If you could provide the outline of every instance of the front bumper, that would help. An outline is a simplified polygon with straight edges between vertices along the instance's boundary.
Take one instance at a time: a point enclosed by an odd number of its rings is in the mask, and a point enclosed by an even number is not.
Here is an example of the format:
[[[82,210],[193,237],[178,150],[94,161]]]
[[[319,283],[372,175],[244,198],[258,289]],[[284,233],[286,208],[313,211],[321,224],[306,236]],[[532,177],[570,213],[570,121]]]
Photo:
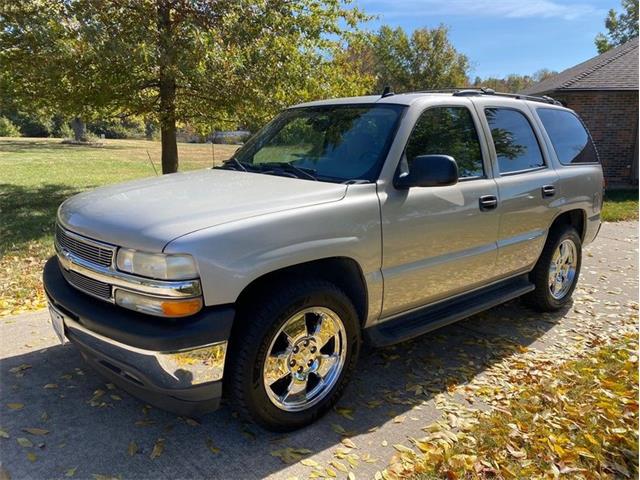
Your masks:
[[[57,258],[53,257],[45,265],[43,276],[44,287],[50,304],[64,317],[64,334],[79,350],[90,365],[123,389],[157,407],[184,415],[199,415],[216,409],[220,402],[226,348],[235,312],[232,306],[206,308],[194,316],[180,319],[161,319],[126,310],[90,297],[71,287],[64,278]]]

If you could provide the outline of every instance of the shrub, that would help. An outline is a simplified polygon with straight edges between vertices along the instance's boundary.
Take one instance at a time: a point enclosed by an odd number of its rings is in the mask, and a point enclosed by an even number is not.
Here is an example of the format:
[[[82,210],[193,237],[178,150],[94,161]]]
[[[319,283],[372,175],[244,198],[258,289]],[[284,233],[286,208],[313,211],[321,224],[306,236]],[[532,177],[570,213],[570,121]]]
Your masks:
[[[17,126],[13,124],[10,120],[5,117],[0,117],[0,137],[16,137],[21,136],[20,131]]]
[[[88,123],[87,128],[98,136],[103,135],[109,139],[143,138],[145,137],[145,125],[143,121],[138,119],[129,118],[117,119],[101,120],[94,121]]]
[[[62,122],[53,132],[55,137],[66,139],[73,139],[74,137],[74,133],[70,126],[68,122]]]

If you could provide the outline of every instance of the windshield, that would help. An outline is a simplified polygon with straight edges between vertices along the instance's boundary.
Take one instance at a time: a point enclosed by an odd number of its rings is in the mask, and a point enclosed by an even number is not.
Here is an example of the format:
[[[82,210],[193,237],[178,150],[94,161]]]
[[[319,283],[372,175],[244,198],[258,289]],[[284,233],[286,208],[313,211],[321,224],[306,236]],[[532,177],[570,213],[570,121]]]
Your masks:
[[[339,182],[354,181],[374,181],[377,177],[392,140],[404,106],[387,105],[337,105],[318,107],[296,108],[284,111],[254,136],[225,164],[226,168],[277,174],[307,179]]]

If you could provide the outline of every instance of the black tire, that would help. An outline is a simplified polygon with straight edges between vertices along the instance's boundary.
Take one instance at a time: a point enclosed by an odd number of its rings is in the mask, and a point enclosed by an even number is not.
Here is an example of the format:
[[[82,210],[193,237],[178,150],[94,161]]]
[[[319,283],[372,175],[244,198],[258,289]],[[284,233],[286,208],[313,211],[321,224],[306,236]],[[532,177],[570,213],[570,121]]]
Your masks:
[[[525,300],[530,306],[539,311],[544,312],[550,312],[559,310],[569,303],[578,281],[580,272],[582,256],[582,246],[580,237],[575,229],[570,226],[560,226],[550,231],[547,241],[535,267],[530,274],[530,279],[535,286],[535,290],[525,296]],[[561,243],[566,240],[570,240],[575,245],[577,258],[576,261],[575,272],[571,286],[561,298],[554,298],[549,287],[549,269],[554,253]]]
[[[306,280],[292,279],[287,284],[275,285],[253,302],[251,307],[242,309],[238,320],[240,328],[234,328],[230,349],[230,363],[225,375],[224,382],[231,401],[231,407],[237,410],[243,418],[250,420],[269,430],[278,431],[289,431],[303,427],[313,422],[329,410],[340,397],[357,363],[361,340],[360,323],[355,308],[346,294],[332,283],[320,280]],[[312,307],[326,307],[336,313],[342,321],[347,337],[345,362],[336,382],[319,402],[305,410],[292,412],[281,409],[272,402],[267,394],[263,379],[263,368],[270,344],[280,329],[291,316],[304,309]]]

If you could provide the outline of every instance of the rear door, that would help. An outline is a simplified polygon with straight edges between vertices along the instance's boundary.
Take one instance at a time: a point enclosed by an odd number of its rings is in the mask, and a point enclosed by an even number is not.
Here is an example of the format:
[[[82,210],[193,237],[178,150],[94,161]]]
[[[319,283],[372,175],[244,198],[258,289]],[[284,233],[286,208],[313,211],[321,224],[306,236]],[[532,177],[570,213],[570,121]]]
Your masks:
[[[411,169],[412,160],[419,155],[440,154],[453,156],[458,164],[460,179],[456,185],[440,187],[416,187],[400,191],[388,183],[379,194],[382,213],[384,298],[382,317],[386,317],[452,296],[485,284],[495,276],[496,244],[498,229],[498,216],[496,212],[497,188],[491,174],[485,142],[481,141],[482,131],[470,101],[466,99],[452,99],[450,104],[436,105],[408,112],[416,118],[404,119],[413,125],[396,168],[395,174]],[[480,204],[483,199],[487,202],[485,208]]]
[[[504,277],[529,270],[533,267],[544,245],[548,228],[554,217],[554,204],[557,200],[558,177],[550,162],[538,125],[531,116],[531,112],[526,102],[487,97],[483,97],[473,101],[484,125],[492,157],[499,197],[500,226],[498,236],[498,257],[496,267],[497,274]]]

